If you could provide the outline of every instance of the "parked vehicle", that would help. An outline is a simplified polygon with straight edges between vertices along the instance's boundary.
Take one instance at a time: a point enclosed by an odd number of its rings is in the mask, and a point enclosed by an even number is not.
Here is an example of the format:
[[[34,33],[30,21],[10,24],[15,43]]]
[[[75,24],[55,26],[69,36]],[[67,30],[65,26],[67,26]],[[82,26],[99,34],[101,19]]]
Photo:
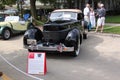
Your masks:
[[[5,17],[5,18],[4,22],[0,22],[0,35],[4,40],[8,40],[12,35],[13,34],[17,34],[23,32],[25,32],[27,30],[27,26],[28,22],[23,21],[19,16],[9,16]]]
[[[9,15],[5,13],[0,11],[0,22],[3,22],[5,18],[6,15]]]
[[[83,15],[81,11],[77,9],[60,9],[53,11],[50,16],[49,21],[45,23],[43,27],[43,31],[33,25],[32,26],[31,24],[32,28],[28,29],[24,35],[24,39],[23,40],[25,48],[29,49],[28,50],[28,51],[33,52],[39,51],[52,52],[50,51],[54,52],[58,52],[62,53],[63,52],[67,52],[73,55],[74,56],[78,56],[78,55],[80,52],[80,47],[84,37],[85,40],[87,37],[87,33],[85,31],[83,24]]]

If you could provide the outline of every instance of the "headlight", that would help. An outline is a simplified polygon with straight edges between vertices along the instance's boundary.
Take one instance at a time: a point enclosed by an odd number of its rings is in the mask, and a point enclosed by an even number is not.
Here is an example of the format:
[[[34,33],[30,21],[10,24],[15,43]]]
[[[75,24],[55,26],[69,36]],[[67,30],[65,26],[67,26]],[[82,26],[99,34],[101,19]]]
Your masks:
[[[72,35],[71,31],[70,33],[68,33],[67,37],[71,37]]]
[[[27,44],[32,45],[36,45],[37,43],[38,42],[34,39],[27,39]]]

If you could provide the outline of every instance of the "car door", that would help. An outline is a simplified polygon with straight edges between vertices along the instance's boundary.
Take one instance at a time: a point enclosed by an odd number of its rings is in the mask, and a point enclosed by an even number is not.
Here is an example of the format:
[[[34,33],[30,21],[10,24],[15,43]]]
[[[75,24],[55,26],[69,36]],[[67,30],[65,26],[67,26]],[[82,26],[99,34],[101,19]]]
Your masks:
[[[19,31],[23,31],[27,30],[27,22],[20,20],[19,21],[15,21],[11,23],[13,27],[13,29]]]

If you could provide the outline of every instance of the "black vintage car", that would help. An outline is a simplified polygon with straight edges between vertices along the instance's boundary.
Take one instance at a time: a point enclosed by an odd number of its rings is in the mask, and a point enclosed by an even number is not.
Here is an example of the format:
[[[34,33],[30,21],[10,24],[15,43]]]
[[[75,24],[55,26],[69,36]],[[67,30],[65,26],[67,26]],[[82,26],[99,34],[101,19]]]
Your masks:
[[[84,28],[83,21],[83,15],[81,11],[77,9],[57,9],[59,10],[55,10],[50,14],[49,19],[49,21],[48,22],[44,24],[43,29],[44,30],[40,30],[39,28],[34,27],[34,25],[29,25],[32,26],[30,29],[28,29],[24,35],[24,39],[23,40],[25,48],[29,49],[27,50],[29,51],[36,52],[36,51],[55,52],[61,52],[59,53],[66,52],[72,54],[74,56],[78,56],[78,55],[80,52],[80,46],[84,37],[85,40],[87,37],[87,35]]]

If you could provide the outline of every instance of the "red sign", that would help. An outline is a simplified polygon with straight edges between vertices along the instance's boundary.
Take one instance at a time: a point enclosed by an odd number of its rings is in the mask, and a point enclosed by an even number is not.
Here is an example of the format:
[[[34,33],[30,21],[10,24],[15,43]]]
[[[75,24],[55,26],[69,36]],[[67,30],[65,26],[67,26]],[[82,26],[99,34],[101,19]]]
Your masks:
[[[46,58],[46,53],[42,52],[37,53],[39,52],[29,52],[28,57],[28,61],[27,72],[30,74],[41,74],[45,75],[47,71]]]
[[[34,53],[29,53],[29,57],[30,59],[34,59]]]

